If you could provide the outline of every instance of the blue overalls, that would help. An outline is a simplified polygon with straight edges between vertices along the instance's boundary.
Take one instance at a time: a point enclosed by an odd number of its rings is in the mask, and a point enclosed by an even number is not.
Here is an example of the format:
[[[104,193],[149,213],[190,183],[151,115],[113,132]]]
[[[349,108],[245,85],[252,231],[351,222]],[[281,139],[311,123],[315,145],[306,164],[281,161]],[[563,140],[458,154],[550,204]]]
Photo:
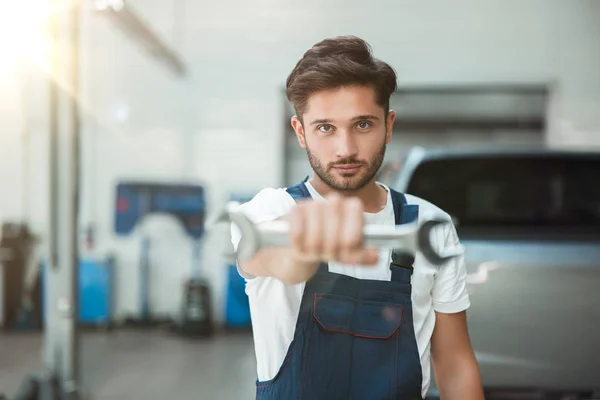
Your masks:
[[[365,280],[328,272],[328,264],[322,264],[315,275],[306,283],[302,299],[294,336],[280,370],[271,381],[257,382],[257,400],[275,399],[280,400],[304,399],[309,400],[422,400],[422,371],[413,324],[411,293],[412,265],[399,265],[397,255],[392,253],[391,281]],[[418,217],[418,205],[407,205],[404,195],[392,190],[392,197],[396,224],[409,223]],[[295,200],[312,197],[302,182],[286,189]]]

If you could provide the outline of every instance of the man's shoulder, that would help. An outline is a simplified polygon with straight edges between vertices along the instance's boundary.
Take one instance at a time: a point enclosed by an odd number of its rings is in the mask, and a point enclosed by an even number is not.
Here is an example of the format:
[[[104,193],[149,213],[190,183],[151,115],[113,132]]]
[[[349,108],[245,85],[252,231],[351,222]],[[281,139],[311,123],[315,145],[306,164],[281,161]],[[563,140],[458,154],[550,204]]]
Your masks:
[[[408,204],[414,204],[419,206],[419,214],[424,216],[441,218],[449,221],[452,221],[451,217],[448,212],[447,212],[438,206],[428,201],[417,196],[412,195],[404,193]]]
[[[261,190],[247,202],[240,205],[240,211],[247,215],[250,218],[254,220],[265,220],[277,218],[289,212],[295,205],[295,201],[286,190],[286,188],[277,188],[269,187]]]
[[[290,197],[289,193],[287,192],[287,188],[282,188],[269,187],[261,189],[259,192],[257,192],[248,203],[253,202],[253,203],[262,202],[262,203],[267,202],[267,203],[285,201]]]
[[[438,206],[426,200],[414,195],[405,194],[408,204],[415,204],[419,206],[419,220],[423,221],[435,219],[447,222],[433,229],[432,238],[437,243],[436,246],[444,246],[450,243],[453,245],[457,244],[459,240],[455,224],[455,222],[450,214]]]

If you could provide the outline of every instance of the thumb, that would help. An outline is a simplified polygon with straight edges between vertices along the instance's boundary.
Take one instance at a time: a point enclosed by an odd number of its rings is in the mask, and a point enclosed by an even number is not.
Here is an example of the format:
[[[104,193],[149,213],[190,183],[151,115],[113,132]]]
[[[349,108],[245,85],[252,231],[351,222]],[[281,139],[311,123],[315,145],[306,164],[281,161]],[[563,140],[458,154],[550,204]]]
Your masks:
[[[362,264],[367,265],[376,265],[379,261],[379,250],[375,249],[365,249],[363,252],[363,257]]]

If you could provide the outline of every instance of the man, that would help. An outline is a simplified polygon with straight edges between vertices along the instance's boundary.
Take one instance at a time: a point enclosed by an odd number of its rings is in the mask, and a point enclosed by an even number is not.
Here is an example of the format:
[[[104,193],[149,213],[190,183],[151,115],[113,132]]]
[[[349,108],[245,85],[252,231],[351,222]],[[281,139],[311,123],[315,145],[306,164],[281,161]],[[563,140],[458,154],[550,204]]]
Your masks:
[[[372,56],[369,44],[356,37],[335,37],[318,43],[306,52],[287,79],[287,95],[297,111],[291,122],[299,143],[307,152],[314,174],[312,178],[286,189],[264,189],[240,209],[255,223],[284,218],[290,222],[290,247],[263,248],[251,259],[238,266],[240,274],[246,279],[253,327],[257,365],[257,399],[360,400],[401,399],[424,399],[432,378],[429,366],[432,359],[436,381],[443,400],[483,400],[478,366],[471,347],[467,329],[465,311],[469,307],[464,260],[461,256],[442,266],[430,265],[419,252],[414,260],[400,260],[387,249],[367,249],[362,246],[362,228],[365,223],[388,225],[406,223],[431,210],[448,215],[423,199],[398,193],[375,180],[391,137],[395,114],[389,107],[390,96],[396,89],[396,74],[390,66]],[[450,223],[434,232],[437,249],[459,245],[454,227]],[[238,228],[232,225],[232,242],[236,248],[241,237]]]

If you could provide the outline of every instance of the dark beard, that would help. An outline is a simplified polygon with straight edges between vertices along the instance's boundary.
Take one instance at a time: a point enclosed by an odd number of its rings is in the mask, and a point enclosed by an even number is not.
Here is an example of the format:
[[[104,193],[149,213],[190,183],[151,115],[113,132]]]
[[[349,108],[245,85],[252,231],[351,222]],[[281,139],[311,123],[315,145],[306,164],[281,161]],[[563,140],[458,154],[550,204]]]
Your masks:
[[[311,166],[315,173],[326,185],[335,190],[345,192],[352,192],[360,190],[364,187],[374,178],[381,167],[385,156],[386,144],[384,143],[378,153],[367,163],[356,160],[351,158],[343,159],[331,164],[327,167],[313,154],[312,154],[307,145],[306,149]],[[361,164],[365,169],[361,175],[353,176],[350,175],[346,178],[341,178],[341,180],[336,180],[336,176],[328,171],[336,165],[341,165],[343,164]]]

